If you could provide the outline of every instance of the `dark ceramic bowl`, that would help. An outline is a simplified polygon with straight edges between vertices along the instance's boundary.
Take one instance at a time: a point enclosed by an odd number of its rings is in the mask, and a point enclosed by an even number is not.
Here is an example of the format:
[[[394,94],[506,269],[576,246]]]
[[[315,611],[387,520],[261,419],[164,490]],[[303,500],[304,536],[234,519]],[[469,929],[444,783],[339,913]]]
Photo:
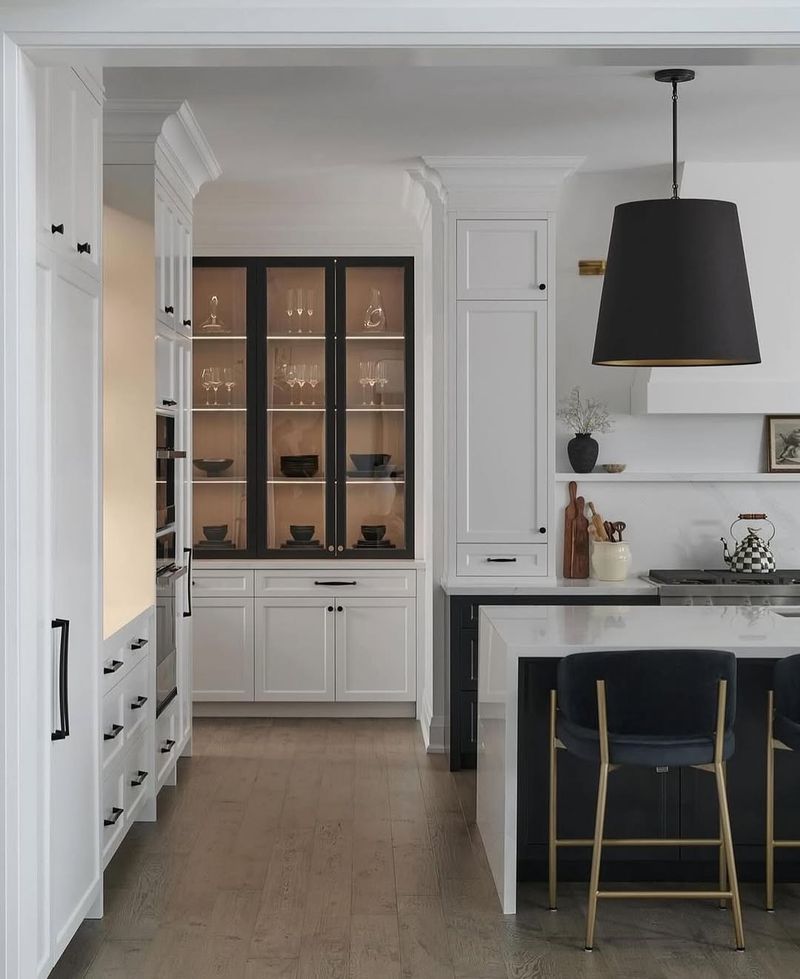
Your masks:
[[[222,525],[209,525],[203,527],[203,532],[207,540],[218,542],[225,540],[228,530],[228,524]]]
[[[362,453],[358,454],[351,454],[350,457],[356,469],[363,472],[371,472],[386,466],[391,458],[391,454],[381,453]]]
[[[386,525],[361,525],[361,531],[363,539],[367,541],[372,541],[376,542],[381,540],[384,536],[386,531]]]
[[[312,477],[317,473],[319,465],[319,459],[318,455],[302,455],[298,456],[280,456],[280,470],[283,475],[289,477]]]
[[[193,460],[194,465],[199,469],[209,475],[217,475],[225,471],[231,467],[233,463],[233,459],[221,458],[202,458]]]
[[[294,540],[301,542],[306,542],[312,540],[315,529],[315,525],[289,525],[290,532]]]

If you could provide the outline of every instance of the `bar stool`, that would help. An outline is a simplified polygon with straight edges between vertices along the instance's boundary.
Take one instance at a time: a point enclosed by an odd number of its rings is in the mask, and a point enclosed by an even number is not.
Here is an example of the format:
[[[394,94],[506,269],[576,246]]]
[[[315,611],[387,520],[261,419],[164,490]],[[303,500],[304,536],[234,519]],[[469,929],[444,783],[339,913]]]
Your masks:
[[[800,750],[800,654],[795,654],[778,661],[774,671],[773,690],[768,691],[768,713],[766,805],[766,910],[774,911],[774,851],[776,847],[785,848],[800,847],[800,840],[774,839],[774,805],[775,775],[774,770],[775,750]]]
[[[744,950],[742,917],[725,784],[725,761],[733,754],[736,693],[736,661],[733,653],[714,650],[660,649],[586,652],[569,655],[559,661],[557,687],[550,695],[549,905],[556,910],[557,850],[564,846],[592,846],[592,852],[585,948],[592,951],[598,899],[642,898],[713,899],[730,903],[737,950]],[[628,765],[651,767],[688,766],[715,774],[721,832],[718,839],[608,839],[603,836],[609,773]],[[670,891],[660,890],[625,891],[600,889],[600,869],[603,846],[679,846],[718,846],[720,858],[719,890]],[[594,838],[590,839],[560,839],[557,834],[557,753],[560,748],[585,760],[600,761]]]

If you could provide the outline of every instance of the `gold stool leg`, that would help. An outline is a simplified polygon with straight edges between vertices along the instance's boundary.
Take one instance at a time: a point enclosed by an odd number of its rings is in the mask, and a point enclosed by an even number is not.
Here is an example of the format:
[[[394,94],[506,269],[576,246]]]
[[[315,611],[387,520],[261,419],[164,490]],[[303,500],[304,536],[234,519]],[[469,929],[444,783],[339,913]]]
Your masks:
[[[720,816],[719,823],[719,836],[720,840],[719,855],[719,891],[727,891],[727,870],[725,860],[725,850],[722,827],[722,820]],[[722,911],[727,909],[727,899],[722,898],[719,903],[719,907]],[[726,778],[726,766],[723,762],[723,774]]]
[[[731,909],[733,920],[737,950],[744,950],[744,938],[741,905],[735,862],[724,774],[720,763],[714,765],[720,811],[722,834],[724,844],[726,861],[730,881],[731,899]]]
[[[765,848],[766,870],[766,910],[772,912],[774,908],[774,808],[775,775],[774,771],[775,757],[773,742],[773,718],[774,692],[769,690],[768,697],[767,753],[766,764],[766,844]]]
[[[609,758],[605,687],[604,681],[598,679],[597,684],[599,741],[601,763],[599,775],[596,815],[587,912],[587,923],[585,945],[587,951],[592,950],[595,930],[604,827],[609,769]]]
[[[549,773],[549,804],[548,827],[548,887],[549,909],[553,911],[557,910],[557,759],[556,734],[556,715],[557,707],[555,690],[550,691],[549,751],[550,768]]]

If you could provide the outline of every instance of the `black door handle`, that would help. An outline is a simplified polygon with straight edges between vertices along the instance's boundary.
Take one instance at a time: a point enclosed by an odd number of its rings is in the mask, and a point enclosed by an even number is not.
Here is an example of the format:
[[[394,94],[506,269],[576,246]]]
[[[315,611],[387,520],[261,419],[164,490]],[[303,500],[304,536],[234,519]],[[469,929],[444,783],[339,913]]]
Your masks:
[[[130,784],[133,787],[137,787],[142,785],[148,774],[148,771],[138,770],[137,775],[131,779]]]
[[[123,730],[123,725],[116,724],[112,724],[110,732],[104,734],[103,736],[105,741],[115,740],[118,736]]]
[[[487,563],[516,563],[517,559],[516,557],[487,557],[486,559]]]
[[[51,733],[51,740],[63,740],[69,736],[68,683],[68,662],[69,640],[69,620],[57,618],[51,621],[51,628],[61,630],[59,649],[58,688],[58,696],[60,719],[60,726]]]
[[[188,554],[187,594],[188,606],[188,611],[183,612],[183,617],[192,617],[192,588],[193,584],[192,579],[192,565],[193,549],[189,547],[184,547],[184,554]]]
[[[544,283],[540,283],[538,286],[538,287],[540,291],[544,291],[546,288],[546,284]]]
[[[314,586],[357,586],[357,581],[355,580],[314,580]]]
[[[164,307],[164,311],[169,314],[174,314],[174,306],[172,305],[167,305]]]
[[[142,709],[149,699],[146,696],[140,695],[135,701],[131,702],[130,706],[132,710]]]
[[[79,254],[91,254],[91,246],[89,242],[77,242],[77,250]]]
[[[57,234],[64,235],[64,224],[62,223],[57,225],[55,224],[51,224],[51,234]]]
[[[176,742],[172,739],[166,739],[160,749],[160,753],[170,753],[172,750]]]
[[[122,661],[116,660],[112,660],[109,665],[105,665],[103,670],[104,674],[112,674],[116,672],[124,665]]]
[[[120,817],[124,811],[123,808],[115,807],[111,809],[112,814],[110,818],[104,818],[104,826],[109,827],[115,825]]]
[[[177,405],[177,401],[172,399],[162,399],[162,405],[168,407],[172,407]]]

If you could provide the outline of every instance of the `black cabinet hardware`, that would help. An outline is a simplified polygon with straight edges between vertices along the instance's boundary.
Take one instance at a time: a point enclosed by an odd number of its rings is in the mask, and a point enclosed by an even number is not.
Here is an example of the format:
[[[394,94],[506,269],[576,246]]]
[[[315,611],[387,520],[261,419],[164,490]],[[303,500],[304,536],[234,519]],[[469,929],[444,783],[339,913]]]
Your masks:
[[[140,695],[135,701],[131,702],[130,706],[132,710],[142,709],[149,699],[146,696]]]
[[[177,405],[177,401],[172,399],[162,399],[162,405],[166,407],[173,407]]]
[[[185,319],[182,321],[182,325],[187,326],[191,326],[192,324],[192,320],[190,319]]]
[[[124,665],[122,661],[116,660],[112,660],[110,664],[104,666],[103,674],[112,674],[116,672]]]
[[[57,225],[55,224],[51,224],[51,234],[57,234],[64,235],[64,224],[62,223]]]
[[[130,649],[135,651],[140,649],[147,645],[149,641],[147,638],[138,638],[130,644]]]
[[[543,526],[539,528],[539,533],[542,534],[546,534],[546,527]]]
[[[332,612],[334,610],[333,607],[334,606],[327,606],[327,610],[328,612]]]
[[[112,807],[112,814],[110,818],[104,818],[104,826],[109,827],[115,825],[125,810],[122,808],[116,807]]]
[[[80,254],[91,254],[91,246],[89,242],[77,242],[77,252]]]
[[[487,563],[516,563],[517,559],[516,557],[487,557]]]
[[[192,565],[193,549],[189,547],[184,547],[184,554],[188,554],[188,578],[187,591],[188,611],[183,612],[183,617],[192,617],[192,587],[194,583],[192,579]]]
[[[148,775],[148,771],[138,770],[137,775],[131,779],[130,784],[133,787],[137,787],[142,785]]]
[[[164,311],[169,314],[174,314],[174,306],[170,305],[166,305],[164,308]]]
[[[544,291],[546,288],[546,284],[544,283],[540,283],[538,287],[540,289],[538,290]]]
[[[341,605],[337,606],[337,612],[341,612],[343,611],[343,607]]]
[[[314,582],[315,586],[356,586],[358,582],[355,580],[315,580]]]
[[[116,724],[112,724],[110,732],[104,734],[104,741],[108,741],[115,740],[118,736],[123,730],[123,725]]]
[[[58,677],[58,697],[60,720],[60,725],[51,734],[51,740],[62,740],[69,737],[68,683],[68,662],[69,640],[69,620],[58,618],[51,621],[51,628],[60,630]]]
[[[160,753],[170,753],[172,750],[176,742],[172,739],[166,739],[163,743],[160,749]]]

